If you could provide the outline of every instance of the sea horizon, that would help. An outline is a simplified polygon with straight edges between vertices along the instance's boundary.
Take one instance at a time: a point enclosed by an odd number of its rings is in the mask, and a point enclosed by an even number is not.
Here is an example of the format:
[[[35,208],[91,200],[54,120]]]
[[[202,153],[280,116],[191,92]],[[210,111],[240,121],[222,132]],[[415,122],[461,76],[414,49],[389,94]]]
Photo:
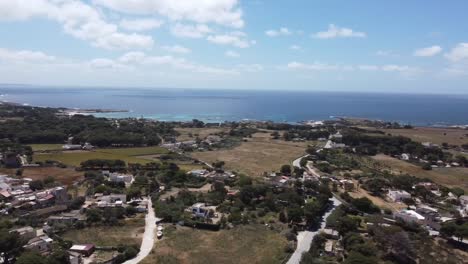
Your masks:
[[[96,113],[95,116],[113,118],[136,118],[140,117],[164,121],[186,121],[197,119],[208,122],[238,121],[247,119],[251,120],[285,122],[292,123],[309,120],[328,120],[333,116],[372,119],[421,126],[442,126],[467,125],[468,95],[373,92],[316,91],[236,90],[226,89],[220,90],[185,88],[109,88],[103,89],[64,87],[30,86],[8,86],[0,86],[0,100],[15,103],[41,107],[60,107],[74,109],[104,109],[125,110],[129,112]]]

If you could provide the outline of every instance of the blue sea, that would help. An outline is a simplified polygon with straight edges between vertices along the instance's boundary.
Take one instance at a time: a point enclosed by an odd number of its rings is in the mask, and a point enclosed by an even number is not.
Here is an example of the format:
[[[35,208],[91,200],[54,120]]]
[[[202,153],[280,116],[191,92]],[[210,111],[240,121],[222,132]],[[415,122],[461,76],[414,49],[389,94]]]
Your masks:
[[[144,89],[130,88],[126,89],[96,88],[84,88],[4,87],[0,87],[0,101],[6,101],[37,106],[77,108],[86,109],[118,109],[130,111],[123,113],[110,113],[96,114],[100,116],[120,118],[125,117],[141,117],[166,121],[184,121],[196,119],[208,122],[237,121],[245,119],[260,120],[268,120],[280,122],[297,122],[307,120],[326,120],[334,116],[356,117],[399,122],[403,124],[422,125],[468,125],[468,95],[433,95],[335,92],[260,91],[173,89]]]

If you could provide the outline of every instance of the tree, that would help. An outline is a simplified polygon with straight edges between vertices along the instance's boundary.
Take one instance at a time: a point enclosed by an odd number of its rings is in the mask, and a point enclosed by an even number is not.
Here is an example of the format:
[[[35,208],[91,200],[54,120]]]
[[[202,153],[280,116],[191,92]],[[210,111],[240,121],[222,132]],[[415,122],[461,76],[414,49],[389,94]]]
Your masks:
[[[379,263],[379,261],[376,257],[370,256],[372,257],[366,256],[356,251],[351,251],[346,259],[343,263],[346,264],[372,264]]]
[[[20,240],[19,239],[19,235],[15,232],[11,232],[11,234],[8,230],[4,229],[0,231],[0,255],[3,259],[5,264],[6,263],[10,263],[10,260],[20,252],[22,244]]]
[[[271,135],[273,138],[273,139],[277,140],[275,139],[279,139],[280,135],[277,131],[273,131],[275,132],[271,133]]]
[[[431,164],[427,163],[424,163],[423,167],[422,165],[422,169],[427,170],[432,170],[432,168]]]
[[[49,264],[49,262],[47,258],[41,255],[37,252],[31,251],[29,251],[24,253],[16,260],[15,264]]]
[[[87,221],[93,223],[101,221],[102,217],[100,210],[96,209],[89,209],[86,211]]]
[[[357,210],[367,213],[371,213],[369,214],[380,212],[380,209],[372,203],[372,201],[366,197],[362,197],[362,198],[353,199],[353,201],[351,202],[353,206],[355,206]]]
[[[279,221],[283,223],[286,223],[287,221],[286,215],[285,215],[284,211],[281,211],[279,214]]]
[[[222,170],[225,164],[225,162],[223,161],[215,161],[217,162],[213,162],[212,165],[215,169],[220,170]]]
[[[282,165],[280,170],[282,174],[289,175],[291,174],[292,170],[290,165],[285,165],[287,164],[283,165]]]
[[[239,180],[238,178],[237,184],[239,187],[243,187],[248,185],[252,185],[252,178],[249,177],[245,175],[241,174],[240,176],[239,174]]]
[[[31,189],[31,190],[35,191],[38,190],[42,190],[44,187],[44,185],[42,181],[40,180],[34,180],[30,182],[29,185]]]
[[[458,187],[454,187],[456,188],[452,188],[450,191],[456,196],[459,197],[463,195],[464,195],[464,190]]]
[[[344,235],[348,233],[349,232],[355,231],[358,229],[359,225],[359,219],[355,219],[350,217],[346,215],[338,220],[337,225],[337,231],[342,235]]]

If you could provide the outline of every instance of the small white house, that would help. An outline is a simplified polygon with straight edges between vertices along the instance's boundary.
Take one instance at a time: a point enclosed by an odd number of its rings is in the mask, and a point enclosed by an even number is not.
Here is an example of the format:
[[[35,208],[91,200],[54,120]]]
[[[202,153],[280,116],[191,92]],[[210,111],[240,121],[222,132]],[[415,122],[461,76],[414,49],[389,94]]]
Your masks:
[[[408,192],[401,190],[390,190],[387,195],[388,198],[393,202],[401,202],[402,200],[411,198],[411,194],[408,193]]]
[[[462,205],[467,206],[468,206],[468,195],[463,195],[459,197],[459,200]]]
[[[202,217],[204,218],[208,216],[209,211],[204,203],[197,203],[193,205],[192,204],[191,210],[192,214],[197,217]]]
[[[402,153],[404,154],[401,154],[400,158],[402,159],[400,160],[405,160],[406,161],[410,160],[410,155],[406,153]]]
[[[330,149],[345,148],[346,146],[345,144],[341,143],[337,143],[331,140],[328,140],[325,146],[324,145],[324,149]]]
[[[395,219],[399,219],[402,220],[407,223],[414,223],[423,224],[425,218],[414,210],[408,210],[404,209],[394,214]]]
[[[81,150],[82,148],[82,146],[81,145],[65,144],[67,145],[63,145],[62,148],[64,150]]]
[[[341,133],[338,131],[337,133],[329,136],[329,139],[335,141],[341,141],[343,137]]]
[[[109,180],[113,182],[118,182],[131,183],[133,180],[133,175],[129,174],[109,173]]]

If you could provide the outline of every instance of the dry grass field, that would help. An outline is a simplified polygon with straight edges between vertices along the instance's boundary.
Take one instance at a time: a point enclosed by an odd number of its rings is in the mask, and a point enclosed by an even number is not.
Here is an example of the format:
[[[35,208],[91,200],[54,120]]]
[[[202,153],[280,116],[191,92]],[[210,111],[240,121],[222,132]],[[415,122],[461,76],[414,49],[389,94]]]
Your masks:
[[[55,152],[34,154],[33,161],[42,161],[51,160],[58,161],[64,164],[71,166],[80,166],[81,162],[91,159],[120,159],[125,161],[129,163],[138,163],[145,164],[151,162],[151,160],[140,158],[140,156],[160,154],[168,153],[168,150],[160,147],[143,147],[139,148],[130,148],[108,149],[98,149],[94,151],[61,151]]]
[[[216,127],[214,128],[176,128],[175,130],[180,134],[177,138],[177,141],[181,141],[194,140],[196,136],[197,135],[199,136],[198,137],[202,139],[206,137],[211,134],[222,132],[228,132],[230,128],[225,128],[221,127],[217,128]],[[193,134],[191,138],[189,134]]]
[[[60,182],[65,185],[71,185],[75,181],[84,178],[84,173],[76,171],[72,168],[43,167],[39,167],[37,168],[23,168],[23,172],[22,176],[28,178],[35,180],[42,180],[50,176],[54,177],[56,181]],[[17,169],[0,169],[0,173],[5,173],[10,175],[14,175]]]
[[[468,143],[468,130],[460,129],[441,128],[421,127],[416,127],[412,129],[378,129],[380,130],[393,135],[399,135],[404,136],[410,138],[415,141],[420,142],[431,142],[440,145],[445,142],[451,145],[455,145],[459,146]]]
[[[142,240],[142,236],[144,232],[145,224],[145,220],[143,214],[134,218],[123,220],[126,224],[117,226],[105,226],[89,227],[81,229],[72,229],[61,236],[67,240],[73,241],[75,243],[80,244],[91,243],[100,246],[108,246],[131,245],[131,244],[140,245]]]
[[[290,164],[295,159],[305,154],[305,149],[310,142],[287,142],[280,140],[272,140],[269,133],[256,133],[246,142],[242,142],[242,144],[232,149],[213,151],[199,152],[195,152],[191,155],[197,159],[210,163],[214,162],[218,160],[226,162],[226,169],[241,172],[251,176],[261,176],[265,172],[278,171],[283,164]]]
[[[236,227],[230,230],[222,230],[217,232],[178,227],[176,231],[171,227],[165,229],[165,237],[162,241],[158,241],[149,256],[141,262],[142,264],[159,263],[171,264],[176,263],[184,264],[227,263],[240,264],[263,263],[283,263],[288,255],[283,251],[287,243],[285,237],[275,232],[268,229],[262,225],[247,225]]]
[[[385,166],[392,171],[396,173],[404,174],[406,173],[417,177],[430,179],[435,182],[439,184],[445,185],[449,187],[461,187],[468,191],[468,168],[435,168],[429,171],[424,170],[420,167],[410,163],[391,157],[381,154],[372,157],[381,164]]]
[[[365,189],[359,188],[360,189],[350,192],[349,191],[350,196],[354,198],[360,198],[365,197],[372,201],[373,203],[383,209],[389,209],[393,211],[398,211],[407,207],[405,204],[401,203],[395,203],[387,201],[379,197],[374,196],[369,194]]]

